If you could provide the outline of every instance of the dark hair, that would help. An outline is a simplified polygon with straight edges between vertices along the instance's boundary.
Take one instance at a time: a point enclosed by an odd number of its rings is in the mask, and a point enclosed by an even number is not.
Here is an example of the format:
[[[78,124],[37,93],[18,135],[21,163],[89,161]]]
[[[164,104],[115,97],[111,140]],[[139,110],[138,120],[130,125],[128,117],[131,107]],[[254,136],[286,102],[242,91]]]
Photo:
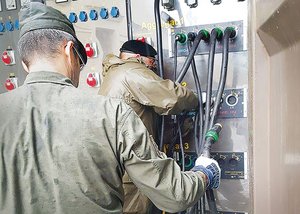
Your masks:
[[[68,41],[73,41],[76,45],[76,41],[73,36],[63,31],[52,29],[40,29],[31,31],[23,35],[20,39],[18,43],[18,49],[21,59],[25,64],[28,68],[36,57],[51,58],[56,58],[59,53],[60,47],[62,43]]]

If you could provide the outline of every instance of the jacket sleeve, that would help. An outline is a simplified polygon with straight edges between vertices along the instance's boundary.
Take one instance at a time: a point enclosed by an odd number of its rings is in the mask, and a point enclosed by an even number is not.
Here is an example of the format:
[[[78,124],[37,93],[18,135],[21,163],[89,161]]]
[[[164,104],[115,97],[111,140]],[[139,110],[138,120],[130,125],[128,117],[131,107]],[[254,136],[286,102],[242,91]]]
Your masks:
[[[124,121],[125,121],[120,130],[118,139],[118,143],[120,150],[121,163],[122,163],[129,176],[136,186],[159,208],[168,212],[178,212],[186,209],[196,203],[205,192],[205,183],[200,172],[194,172],[190,171],[182,172],[180,168],[174,160],[165,156],[165,154],[159,151],[153,139],[149,134],[142,122],[135,113],[131,110]]]
[[[197,108],[198,102],[196,95],[192,91],[187,88],[180,85],[172,81],[167,79],[163,79],[158,76],[153,72],[147,68],[143,69],[139,68],[140,69],[135,69],[129,70],[126,76],[127,86],[130,91],[132,95],[134,100],[144,105],[153,107],[155,112],[162,115],[176,114],[180,113],[185,110],[191,110]]]

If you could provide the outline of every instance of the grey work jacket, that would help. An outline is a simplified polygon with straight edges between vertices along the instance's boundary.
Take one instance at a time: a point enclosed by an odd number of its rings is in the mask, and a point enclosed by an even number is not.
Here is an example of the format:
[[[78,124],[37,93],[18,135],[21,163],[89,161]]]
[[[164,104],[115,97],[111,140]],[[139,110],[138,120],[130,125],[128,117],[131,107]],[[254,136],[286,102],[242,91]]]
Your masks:
[[[161,209],[172,212],[183,210],[195,203],[204,192],[203,181],[199,172],[181,172],[175,161],[167,157],[159,151],[145,127],[134,111],[120,100],[107,98],[97,95],[93,96],[85,94],[74,87],[69,79],[62,75],[54,72],[35,72],[28,75],[24,85],[10,92],[0,95],[0,213],[7,214],[22,213],[26,214],[59,213],[71,214],[96,213],[122,213],[123,194],[122,179],[125,169],[137,187],[153,201],[155,205]]]
[[[144,123],[151,135],[155,136],[156,126],[157,114],[163,115],[178,114],[184,111],[195,109],[198,105],[198,101],[196,95],[188,89],[167,79],[163,79],[158,76],[137,59],[133,58],[122,60],[112,54],[108,54],[103,61],[103,74],[104,78],[99,91],[100,95],[123,99],[126,103],[132,107]]]

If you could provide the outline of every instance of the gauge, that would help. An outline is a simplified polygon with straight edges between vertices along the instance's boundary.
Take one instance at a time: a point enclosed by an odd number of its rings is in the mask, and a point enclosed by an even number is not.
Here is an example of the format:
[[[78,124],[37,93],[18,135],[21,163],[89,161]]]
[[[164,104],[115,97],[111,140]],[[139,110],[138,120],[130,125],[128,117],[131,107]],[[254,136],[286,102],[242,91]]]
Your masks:
[[[68,2],[68,0],[55,0],[56,3],[59,3]]]
[[[8,10],[12,10],[16,9],[16,0],[7,0],[5,1],[6,3],[6,9]]]
[[[21,8],[22,7],[26,4],[30,3],[30,0],[20,0],[21,4]]]

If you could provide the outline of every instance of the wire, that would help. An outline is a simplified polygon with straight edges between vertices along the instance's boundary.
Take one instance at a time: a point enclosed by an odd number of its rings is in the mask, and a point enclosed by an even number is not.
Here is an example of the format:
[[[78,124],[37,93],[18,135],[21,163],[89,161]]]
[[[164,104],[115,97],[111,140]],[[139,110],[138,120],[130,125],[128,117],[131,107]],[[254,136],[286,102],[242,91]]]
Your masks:
[[[181,68],[180,73],[177,79],[176,78],[176,82],[181,82],[186,74],[187,71],[193,58],[195,54],[199,44],[202,39],[206,39],[205,40],[209,38],[209,36],[208,32],[204,30],[200,30],[195,39],[192,47],[191,48],[190,52],[184,63],[183,67]]]
[[[205,114],[205,119],[203,132],[202,141],[203,143],[205,140],[205,135],[209,128],[210,115],[211,111],[210,107],[211,107],[212,87],[213,78],[214,64],[215,49],[216,45],[217,36],[217,32],[214,28],[211,33],[210,43],[210,47],[208,63],[208,71],[207,80],[206,95]],[[202,152],[202,148],[200,148],[200,152]]]
[[[215,201],[214,193],[212,189],[210,189],[206,191],[207,202],[209,207],[210,213],[213,214],[217,214],[218,212]]]
[[[157,51],[158,63],[159,73],[161,78],[164,78],[163,61],[163,56],[162,37],[161,21],[160,14],[160,0],[155,0],[154,3],[154,10],[156,29],[157,47]],[[162,150],[163,149],[164,139],[165,118],[162,114],[161,118],[161,122],[160,141],[160,150]]]
[[[192,70],[196,88],[198,100],[198,113],[195,117],[195,124],[194,128],[195,130],[194,134],[198,134],[195,136],[199,139],[194,138],[194,140],[197,140],[197,142],[195,142],[196,150],[198,157],[200,154],[200,150],[202,143],[203,127],[204,113],[203,104],[201,87],[199,78],[197,72],[195,62],[195,60],[193,56],[191,63]],[[188,45],[188,46],[189,53],[192,45],[192,41],[189,40]],[[196,136],[200,136],[201,137],[198,137]]]
[[[131,0],[126,0],[126,9],[127,25],[127,30],[128,40],[132,40],[133,38],[132,22],[131,7]]]
[[[220,102],[221,104],[222,94],[223,94],[227,76],[228,57],[229,47],[229,38],[233,35],[234,29],[232,28],[226,28],[224,33],[223,46],[222,59],[222,63],[221,74],[218,88],[217,92],[216,99],[212,114],[209,126],[209,128],[213,127],[216,118],[217,112],[219,108]]]
[[[205,194],[200,200],[200,212],[201,214],[205,214]]]
[[[182,171],[185,171],[185,156],[183,144],[181,129],[180,123],[178,122],[177,121],[178,127],[179,139],[180,143],[180,147],[182,162]]]
[[[161,20],[160,15],[160,0],[155,0],[154,3],[155,20],[156,28],[157,47],[157,49],[158,64],[160,76],[162,78],[164,77],[163,62],[163,55],[162,38]]]
[[[175,38],[174,43],[174,48],[173,46],[174,52],[174,81],[176,81],[177,75],[177,48],[178,40],[179,39]]]
[[[163,150],[164,142],[164,131],[165,123],[165,119],[164,115],[161,115],[161,125],[160,138],[160,142],[159,147],[161,152]]]

